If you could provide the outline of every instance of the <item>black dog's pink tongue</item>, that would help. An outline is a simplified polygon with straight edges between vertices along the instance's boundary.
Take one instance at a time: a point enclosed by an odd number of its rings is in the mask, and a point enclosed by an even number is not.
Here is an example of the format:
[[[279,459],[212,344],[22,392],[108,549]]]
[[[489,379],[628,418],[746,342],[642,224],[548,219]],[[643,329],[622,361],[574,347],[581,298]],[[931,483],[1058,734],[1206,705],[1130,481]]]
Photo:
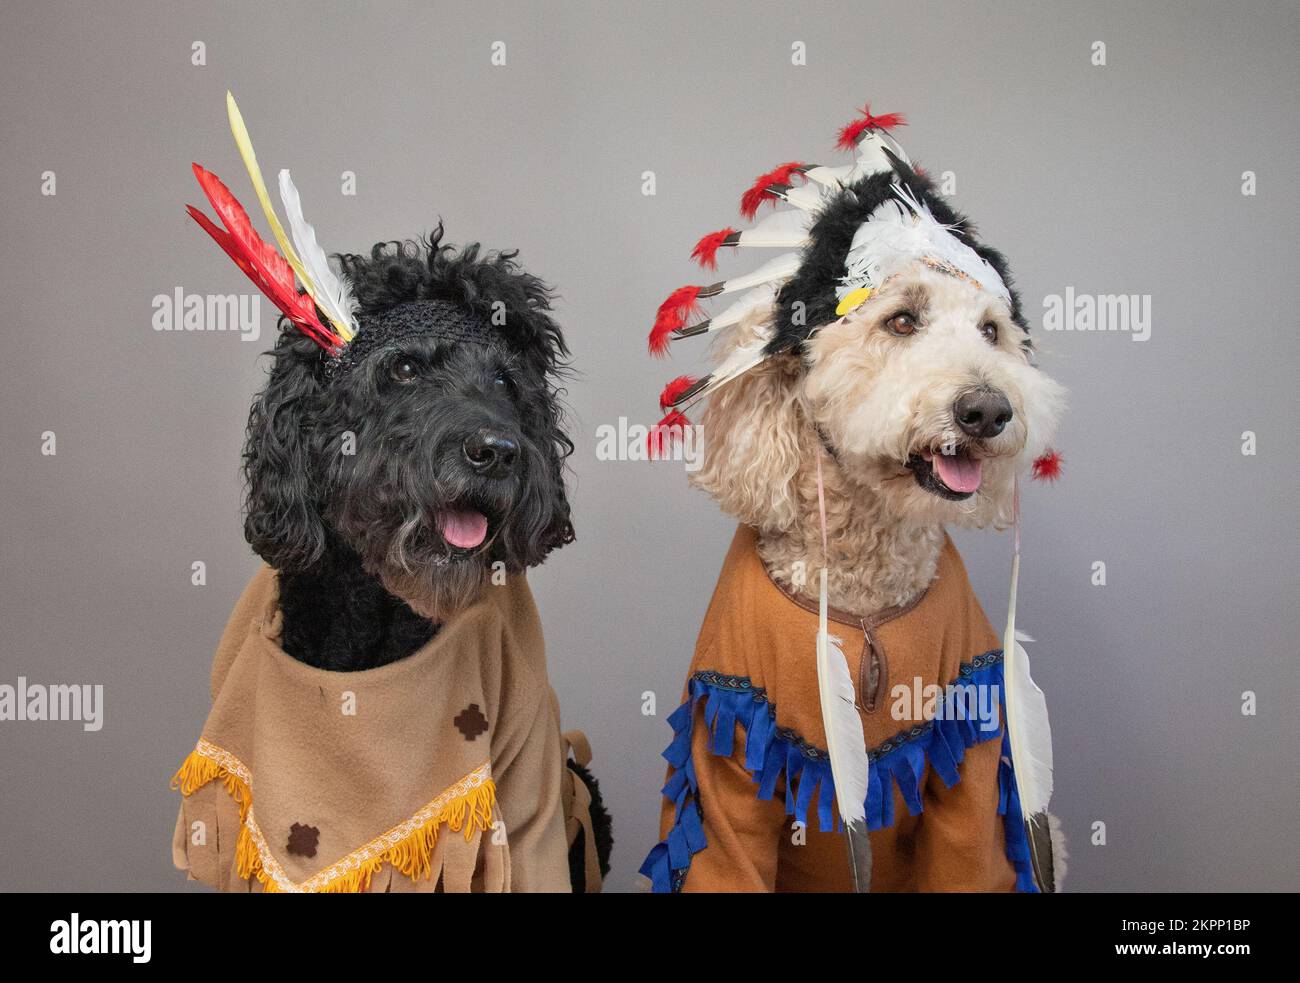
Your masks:
[[[944,484],[957,493],[968,493],[976,491],[980,486],[982,478],[982,460],[971,458],[963,454],[948,456],[939,454],[934,456],[933,464]]]
[[[486,537],[488,526],[487,518],[477,511],[465,510],[443,510],[438,513],[442,535],[447,542],[456,547],[470,549],[478,547]]]

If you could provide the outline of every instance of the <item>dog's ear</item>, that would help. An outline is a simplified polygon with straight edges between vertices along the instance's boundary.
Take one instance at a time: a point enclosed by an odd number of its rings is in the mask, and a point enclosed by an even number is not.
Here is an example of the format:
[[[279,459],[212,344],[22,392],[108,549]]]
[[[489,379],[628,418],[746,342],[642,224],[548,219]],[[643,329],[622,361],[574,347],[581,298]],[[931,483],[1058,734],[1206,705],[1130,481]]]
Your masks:
[[[495,321],[507,345],[523,363],[529,411],[526,424],[547,458],[548,487],[535,496],[533,520],[524,523],[526,544],[516,544],[519,554],[536,563],[550,551],[575,540],[564,477],[566,461],[575,447],[567,432],[561,384],[569,376],[569,351],[558,323],[550,316],[552,293],[547,283],[518,267],[514,252],[497,254],[477,266],[484,298],[493,297],[505,304],[505,316]]]
[[[517,349],[540,399],[531,400],[531,418],[527,423],[545,454],[550,487],[539,501],[543,511],[530,535],[530,553],[541,556],[575,539],[565,481],[566,460],[574,452],[574,444],[568,433],[561,384],[568,374],[567,351],[559,326],[541,310],[531,309],[526,316],[528,323],[520,336],[525,343]]]
[[[713,496],[723,510],[744,523],[766,532],[780,532],[793,527],[801,514],[795,482],[806,448],[800,448],[803,427],[799,401],[801,366],[797,355],[775,355],[710,395],[702,417],[703,465],[689,477],[691,482]],[[717,354],[720,362],[737,345],[745,344],[757,337],[758,322],[738,324]]]
[[[250,409],[243,460],[246,483],[245,536],[252,549],[279,571],[300,571],[312,565],[323,553],[327,534],[317,501],[315,456],[311,448],[312,432],[308,418],[315,411],[321,389],[319,347],[294,331],[282,331],[274,351],[275,361],[267,384]]]

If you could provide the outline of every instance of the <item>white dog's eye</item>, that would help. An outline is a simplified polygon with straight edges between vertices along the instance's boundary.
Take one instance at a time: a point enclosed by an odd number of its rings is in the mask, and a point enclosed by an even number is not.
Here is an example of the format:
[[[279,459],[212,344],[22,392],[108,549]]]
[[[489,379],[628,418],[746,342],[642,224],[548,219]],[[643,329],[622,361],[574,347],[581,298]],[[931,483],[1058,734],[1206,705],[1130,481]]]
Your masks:
[[[904,311],[894,315],[885,322],[885,326],[894,334],[900,336],[912,335],[916,328],[916,320],[912,314]]]
[[[995,322],[990,321],[983,324],[980,329],[982,336],[991,344],[996,344],[999,336],[998,328]]]

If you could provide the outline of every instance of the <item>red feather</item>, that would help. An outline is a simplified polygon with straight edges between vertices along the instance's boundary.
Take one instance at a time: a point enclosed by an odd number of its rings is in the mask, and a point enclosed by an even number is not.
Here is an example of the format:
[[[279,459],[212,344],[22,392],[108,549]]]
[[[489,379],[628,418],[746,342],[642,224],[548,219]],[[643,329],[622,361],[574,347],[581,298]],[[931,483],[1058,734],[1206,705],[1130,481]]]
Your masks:
[[[1061,476],[1063,460],[1062,456],[1054,450],[1048,449],[1044,454],[1033,461],[1031,475],[1034,480],[1040,480],[1055,481]]]
[[[225,228],[242,246],[247,254],[258,261],[260,266],[271,276],[274,285],[287,292],[297,293],[292,269],[276,248],[263,241],[254,229],[246,211],[220,179],[214,174],[195,163],[191,165],[197,179]]]
[[[768,172],[757,177],[749,189],[743,194],[740,205],[741,214],[747,219],[753,220],[760,206],[766,201],[774,202],[778,200],[767,194],[767,188],[774,184],[792,184],[793,175],[806,165],[800,162],[788,162],[777,167]]]
[[[204,214],[192,206],[186,206],[189,213],[263,293],[313,341],[331,352],[345,344],[338,334],[322,325],[311,297],[298,292],[291,267],[275,248],[261,239],[254,229],[246,211],[229,190],[215,175],[195,163],[192,170],[225,228],[219,228]]]
[[[660,356],[666,353],[672,332],[684,326],[688,318],[701,310],[697,301],[700,286],[684,286],[674,291],[659,307],[653,327],[649,337],[649,350],[653,355]]]
[[[673,380],[664,387],[659,399],[661,410],[668,411],[681,395],[693,385],[698,380],[684,374]]]
[[[698,241],[691,254],[691,258],[696,261],[703,267],[710,269],[717,269],[716,253],[727,238],[736,232],[733,228],[728,227],[724,229],[707,234]]]
[[[682,439],[683,428],[691,424],[682,411],[672,410],[656,424],[652,425],[647,436],[647,449],[651,460],[659,459],[670,451],[674,443]]]
[[[193,206],[186,206],[190,215],[217,243],[248,278],[309,338],[331,353],[341,346],[342,341],[323,327],[316,314],[314,302],[307,295],[295,295],[299,298],[295,302],[287,299],[258,261],[247,255],[242,244],[227,231],[217,226],[204,214]]]
[[[878,116],[871,115],[869,103],[860,110],[864,118],[855,120],[841,129],[837,143],[838,150],[852,150],[857,144],[859,137],[867,130],[883,129],[887,130],[897,126],[907,125],[907,121],[901,113],[889,113]]]

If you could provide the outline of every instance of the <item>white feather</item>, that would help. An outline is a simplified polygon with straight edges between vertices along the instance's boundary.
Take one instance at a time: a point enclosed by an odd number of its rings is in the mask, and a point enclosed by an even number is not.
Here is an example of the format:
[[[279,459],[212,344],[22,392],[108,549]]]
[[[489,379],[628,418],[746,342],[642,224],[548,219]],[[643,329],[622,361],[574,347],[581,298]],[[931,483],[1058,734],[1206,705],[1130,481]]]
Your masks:
[[[872,130],[862,136],[857,147],[857,160],[850,175],[846,179],[845,183],[850,183],[873,173],[892,170],[894,165],[885,152],[887,150],[907,165],[911,165],[910,159],[899,143],[885,130]]]
[[[866,803],[870,768],[862,723],[857,708],[852,678],[838,638],[828,634],[827,574],[824,567],[821,572],[819,619],[816,654],[820,701],[837,804],[844,824],[865,836]]]
[[[1053,789],[1053,763],[1051,734],[1044,694],[1031,677],[1029,659],[1021,641],[1033,641],[1026,635],[1016,631],[1015,623],[1020,556],[1018,550],[1013,555],[1007,623],[1003,639],[1005,701],[1012,763],[1025,820],[1047,811]]]
[[[895,198],[882,203],[856,231],[845,262],[845,273],[836,294],[841,298],[856,288],[864,286],[878,287],[893,273],[915,260],[926,258],[938,260],[956,269],[991,292],[1009,302],[1010,294],[998,273],[948,226],[937,221],[927,207],[912,196],[902,187],[894,185]]]
[[[782,193],[782,199],[790,205],[805,211],[819,211],[828,199],[828,188],[814,181],[801,185],[792,187]]]
[[[808,169],[804,174],[807,179],[832,189],[838,190],[841,186],[849,182],[855,170],[855,164],[834,166],[819,165]]]
[[[741,232],[738,238],[738,245],[742,247],[801,247],[808,242],[808,228],[814,216],[800,210],[779,209],[773,212],[753,227]]]
[[[812,167],[803,172],[805,178],[836,191],[841,187],[851,184],[870,174],[893,170],[893,163],[886,154],[886,149],[904,163],[910,166],[911,162],[903,147],[885,130],[874,130],[865,134],[860,138],[856,151],[856,161],[852,164],[833,166],[820,165]]]
[[[327,255],[319,244],[313,227],[305,220],[298,191],[293,183],[288,168],[279,171],[279,187],[294,244],[308,275],[312,280],[313,296],[336,326],[343,330],[349,340],[356,332],[355,305],[346,281],[336,275],[330,267]]]
[[[720,293],[727,294],[765,284],[789,279],[798,269],[801,259],[801,253],[793,252],[780,255],[769,261],[750,273],[731,278],[723,282]]]
[[[763,362],[767,358],[766,346],[770,337],[764,336],[735,349],[710,373],[708,380],[692,398],[678,408],[684,410],[688,409],[726,384]]]
[[[738,322],[750,311],[773,299],[777,284],[789,278],[798,269],[801,254],[793,251],[774,258],[751,273],[723,282],[716,296],[741,291],[747,291],[744,295],[725,309],[709,324],[708,332],[720,330]],[[763,362],[767,356],[766,347],[774,330],[769,325],[757,338],[731,351],[710,374],[706,383],[679,409],[686,410],[729,382]]]
[[[773,284],[764,284],[745,293],[721,312],[708,320],[706,333],[716,332],[739,323],[750,312],[775,300],[776,288]]]

